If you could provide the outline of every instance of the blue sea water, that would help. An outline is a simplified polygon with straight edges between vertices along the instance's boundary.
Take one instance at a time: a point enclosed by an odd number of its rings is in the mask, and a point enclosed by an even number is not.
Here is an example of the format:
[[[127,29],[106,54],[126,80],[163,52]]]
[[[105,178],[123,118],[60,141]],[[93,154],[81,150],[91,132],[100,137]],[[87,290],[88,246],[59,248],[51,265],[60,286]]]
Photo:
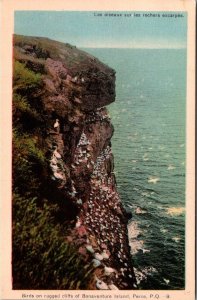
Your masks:
[[[115,170],[119,193],[126,209],[134,214],[129,227],[129,233],[137,279],[141,289],[183,289],[185,284],[185,158],[186,84],[186,50],[180,49],[85,49],[108,65],[116,70],[116,101],[108,107],[115,130],[112,142],[112,148],[115,160]]]

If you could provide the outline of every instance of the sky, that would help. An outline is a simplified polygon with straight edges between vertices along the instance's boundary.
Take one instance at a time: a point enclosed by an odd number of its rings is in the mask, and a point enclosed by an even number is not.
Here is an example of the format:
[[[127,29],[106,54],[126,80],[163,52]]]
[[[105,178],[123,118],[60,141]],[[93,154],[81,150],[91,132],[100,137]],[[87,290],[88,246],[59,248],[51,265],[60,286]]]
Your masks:
[[[72,44],[78,47],[85,48],[91,47],[96,48],[169,48],[185,48],[187,37],[187,14],[179,12],[183,17],[169,16],[173,13],[167,12],[168,16],[163,17],[162,14],[166,12],[108,12],[110,11],[102,12],[87,11],[89,12],[71,11],[16,11],[14,19],[14,32],[17,34],[46,37],[59,41]],[[112,13],[121,14],[121,16],[113,16],[105,15]],[[156,14],[158,16],[142,16],[148,13]]]

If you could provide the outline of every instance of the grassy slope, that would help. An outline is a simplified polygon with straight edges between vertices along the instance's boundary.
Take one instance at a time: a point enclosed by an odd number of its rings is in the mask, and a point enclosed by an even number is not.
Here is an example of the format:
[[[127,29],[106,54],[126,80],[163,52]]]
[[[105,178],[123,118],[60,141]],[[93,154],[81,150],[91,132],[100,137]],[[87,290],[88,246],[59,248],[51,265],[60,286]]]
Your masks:
[[[91,277],[91,266],[85,265],[75,248],[65,241],[67,233],[70,228],[69,222],[63,218],[59,218],[62,212],[60,206],[51,202],[42,191],[47,189],[45,178],[45,173],[47,172],[46,151],[43,141],[42,130],[43,122],[42,115],[42,111],[39,105],[39,98],[36,97],[37,93],[42,86],[41,75],[30,70],[22,63],[15,61],[13,75],[13,262],[13,289],[88,289]],[[24,38],[18,37],[21,44]],[[44,47],[41,42],[40,49]]]

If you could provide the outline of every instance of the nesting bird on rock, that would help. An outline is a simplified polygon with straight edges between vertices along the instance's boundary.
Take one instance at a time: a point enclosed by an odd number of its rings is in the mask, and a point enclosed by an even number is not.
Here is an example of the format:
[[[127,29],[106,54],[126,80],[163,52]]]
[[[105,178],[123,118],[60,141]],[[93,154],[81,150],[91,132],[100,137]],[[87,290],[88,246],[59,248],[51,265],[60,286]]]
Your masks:
[[[96,283],[96,287],[100,290],[109,290],[109,289],[106,283],[102,281],[97,279]]]
[[[82,205],[83,203],[81,199],[78,199],[77,202],[78,205]]]
[[[81,226],[81,222],[79,218],[76,223],[75,227],[78,228]]]
[[[105,259],[109,259],[109,255],[107,254],[106,250],[103,250],[102,254],[101,254],[104,260]]]
[[[92,246],[90,245],[86,245],[86,249],[91,253],[94,253],[94,250]]]
[[[59,172],[54,172],[54,176],[56,179],[60,179],[63,180],[64,179],[62,174],[58,173]]]
[[[95,259],[93,259],[92,262],[93,262],[93,266],[96,268],[100,266],[101,264],[101,262],[99,260]]]
[[[72,81],[76,83],[78,80],[78,76],[75,76]]]
[[[105,266],[104,269],[106,277],[107,276],[111,275],[112,273],[116,272],[115,269],[114,269],[110,267]]]
[[[55,150],[54,150],[53,154],[56,158],[60,159],[61,157],[60,153],[57,151],[57,146],[55,146]]]
[[[60,126],[59,119],[56,119],[56,122],[54,124],[54,129],[58,132],[59,132]]]
[[[55,164],[50,163],[51,169],[52,167],[53,172],[57,171],[59,169],[57,165]]]

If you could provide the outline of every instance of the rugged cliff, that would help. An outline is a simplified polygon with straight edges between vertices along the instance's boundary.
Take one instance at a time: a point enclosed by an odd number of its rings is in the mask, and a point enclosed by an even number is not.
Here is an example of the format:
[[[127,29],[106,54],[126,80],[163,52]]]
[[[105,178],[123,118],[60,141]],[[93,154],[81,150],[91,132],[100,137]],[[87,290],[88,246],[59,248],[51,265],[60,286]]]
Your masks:
[[[61,212],[57,219],[65,224],[67,229],[62,234],[65,238],[65,243],[72,244],[80,257],[87,264],[91,263],[91,280],[87,288],[92,289],[136,289],[136,283],[132,263],[127,233],[127,227],[128,217],[122,205],[116,186],[116,181],[114,173],[114,161],[111,146],[111,138],[113,134],[113,128],[107,111],[106,106],[115,100],[115,72],[92,56],[69,45],[42,38],[14,36],[14,57],[15,65],[13,84],[14,105],[13,110],[13,121],[16,137],[14,141],[14,166],[13,170],[14,188],[20,194],[27,195],[29,190],[29,185],[23,181],[23,175],[17,165],[21,159],[26,159],[26,165],[30,160],[20,150],[18,144],[26,145],[27,141],[31,140],[33,150],[32,161],[36,175],[35,188],[39,204],[43,210],[42,202],[46,201],[57,204]],[[14,263],[17,264],[18,256],[14,253]],[[41,166],[35,163],[36,159],[42,162]],[[34,197],[34,189],[29,194]],[[14,267],[13,279],[16,271]],[[25,81],[20,81],[23,76]],[[22,284],[17,285],[22,289]],[[57,283],[56,289],[60,288]],[[35,155],[36,150],[39,154]]]

